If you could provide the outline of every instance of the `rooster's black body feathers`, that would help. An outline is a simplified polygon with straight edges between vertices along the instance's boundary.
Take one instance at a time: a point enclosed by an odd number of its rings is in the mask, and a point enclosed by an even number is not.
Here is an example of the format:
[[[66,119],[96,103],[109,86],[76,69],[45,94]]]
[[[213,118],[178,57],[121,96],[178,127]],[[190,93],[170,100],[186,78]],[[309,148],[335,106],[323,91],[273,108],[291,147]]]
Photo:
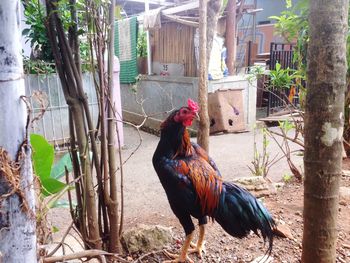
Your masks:
[[[191,219],[192,216],[198,219],[200,225],[207,223],[207,217],[210,217],[219,223],[226,232],[235,237],[241,238],[247,235],[251,230],[257,234],[261,233],[262,237],[269,240],[269,253],[272,247],[274,221],[265,207],[254,196],[244,189],[234,184],[223,181],[219,171],[214,162],[201,147],[194,143],[190,142],[189,134],[183,125],[174,121],[175,112],[162,124],[161,131],[161,138],[153,157],[153,164],[162,185],[165,191],[172,210],[178,218],[188,236],[194,229],[194,225]]]

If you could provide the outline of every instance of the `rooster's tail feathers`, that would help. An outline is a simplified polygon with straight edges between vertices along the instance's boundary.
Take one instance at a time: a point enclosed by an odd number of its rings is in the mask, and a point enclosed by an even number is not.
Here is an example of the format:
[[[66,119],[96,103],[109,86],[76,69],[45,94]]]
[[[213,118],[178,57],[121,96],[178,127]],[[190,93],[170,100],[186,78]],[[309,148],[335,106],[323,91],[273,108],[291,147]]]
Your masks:
[[[254,196],[244,189],[234,184],[224,183],[218,208],[215,214],[215,219],[223,228],[226,232],[235,237],[241,238],[247,235],[251,230],[260,237],[259,230],[264,240],[268,240],[269,246],[267,253],[270,254],[272,249],[273,241],[273,228],[275,227],[275,223],[270,214],[260,201],[255,198]]]

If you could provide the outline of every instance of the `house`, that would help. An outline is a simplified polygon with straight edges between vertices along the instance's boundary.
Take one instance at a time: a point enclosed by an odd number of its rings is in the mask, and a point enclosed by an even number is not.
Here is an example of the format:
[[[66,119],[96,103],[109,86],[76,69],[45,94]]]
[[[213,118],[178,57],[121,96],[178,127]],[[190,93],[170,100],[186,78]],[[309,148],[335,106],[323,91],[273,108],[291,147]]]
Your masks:
[[[138,20],[149,28],[149,40],[151,54],[148,58],[152,65],[151,74],[143,76],[141,81],[137,83],[137,87],[132,89],[127,84],[121,85],[121,90],[123,106],[123,115],[125,119],[137,123],[142,122],[144,112],[151,113],[162,113],[147,118],[146,126],[152,129],[159,127],[159,121],[166,116],[165,112],[183,105],[187,98],[197,99],[198,93],[197,63],[196,54],[199,48],[198,36],[199,18],[199,1],[165,1],[157,6],[154,1],[149,1],[156,7],[149,12],[138,14]],[[222,58],[223,44],[225,44],[226,26],[226,14],[224,12],[218,23],[217,36],[213,44],[213,50],[210,64],[222,74],[212,75],[213,80],[209,82],[209,92],[214,93],[219,90],[227,92],[227,96],[220,96],[230,108],[234,108],[236,114],[224,121],[226,125],[235,126],[238,119],[243,122],[243,127],[253,128],[255,121],[256,88],[249,84],[243,75],[223,78]],[[143,10],[138,0],[130,0],[135,6],[131,7],[126,0],[122,3],[120,12],[127,14],[135,10]],[[238,15],[255,12],[252,6],[245,7],[242,1],[237,1]],[[146,101],[143,105],[143,109],[140,108],[140,101]],[[233,97],[241,98],[233,103]],[[212,72],[209,65],[209,75]],[[232,97],[232,101],[225,101]],[[220,122],[216,120],[212,124]],[[122,26],[117,26],[122,30]]]
[[[178,76],[197,76],[196,47],[196,28],[198,28],[199,15],[198,13],[199,1],[170,0],[164,1],[158,1],[154,0],[149,2],[149,10],[153,11],[158,10],[160,24],[149,30],[150,42],[150,51],[153,55],[149,59],[153,74],[162,75],[174,74]],[[237,0],[237,42],[236,65],[239,71],[248,65],[248,48],[247,43],[250,41],[257,44],[253,47],[254,50],[249,54],[254,57],[259,53],[270,53],[270,42],[283,42],[282,38],[274,34],[274,21],[268,17],[274,15],[278,15],[284,10],[286,10],[286,2],[282,0]],[[118,2],[123,14],[129,17],[133,15],[137,15],[141,24],[145,13],[145,1],[139,0],[124,0]],[[222,16],[219,20],[217,30],[217,35],[223,39],[225,47],[226,23],[226,12],[222,12]],[[296,4],[297,0],[293,0],[292,3]]]
[[[151,54],[148,58],[151,68],[149,76],[144,76],[137,86],[137,95],[133,96],[128,85],[122,85],[123,116],[137,123],[143,120],[143,111],[155,113],[163,112],[156,117],[147,119],[148,124],[152,122],[148,127],[158,127],[158,121],[165,117],[165,112],[169,110],[168,104],[178,108],[189,97],[196,99],[198,92],[197,65],[196,54],[199,44],[195,42],[198,34],[197,29],[199,25],[199,1],[183,1],[179,0],[157,1],[150,1],[149,8],[153,14],[149,16],[150,11],[145,12],[144,2],[137,0],[125,0],[120,3],[124,13],[129,16],[137,9],[139,23],[147,23],[149,30],[149,41]],[[214,92],[218,90],[229,90],[240,89],[243,97],[243,110],[245,122],[250,129],[254,124],[256,109],[256,88],[247,83],[244,73],[247,63],[248,45],[249,41],[255,41],[255,56],[259,53],[269,53],[270,43],[274,41],[282,41],[279,37],[274,35],[274,24],[268,17],[272,15],[279,15],[281,11],[286,9],[285,2],[281,0],[257,0],[237,1],[236,17],[238,24],[236,67],[243,69],[237,71],[240,75],[209,81],[209,92]],[[224,11],[218,22],[217,31],[218,39],[222,39],[225,46],[226,28],[226,15]],[[216,54],[218,68],[223,71],[221,67],[221,55],[222,47],[218,44],[219,50]],[[140,108],[139,102],[135,101],[135,96],[141,101],[147,99],[143,110]],[[149,17],[154,21],[154,25],[149,25]]]

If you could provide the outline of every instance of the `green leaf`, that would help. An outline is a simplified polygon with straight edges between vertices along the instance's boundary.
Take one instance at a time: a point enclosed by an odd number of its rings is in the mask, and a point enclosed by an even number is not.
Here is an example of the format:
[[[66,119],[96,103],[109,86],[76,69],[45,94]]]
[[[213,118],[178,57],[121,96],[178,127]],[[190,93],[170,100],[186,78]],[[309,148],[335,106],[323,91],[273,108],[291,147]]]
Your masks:
[[[59,228],[55,226],[52,226],[52,232],[55,233],[59,232]]]
[[[267,18],[277,20],[281,20],[281,17],[277,16],[270,16]]]
[[[27,28],[22,31],[22,35],[24,36],[29,35],[27,34],[31,31],[29,30],[31,29]]]
[[[286,0],[286,7],[288,8],[292,7],[292,1],[290,0]]]
[[[48,196],[59,192],[62,190],[66,187],[66,184],[63,183],[55,179],[51,178],[43,178],[42,180],[41,178],[42,190],[42,194],[46,196]]]
[[[295,127],[294,123],[291,122],[287,120],[288,121],[279,121],[279,127],[283,130],[284,130],[285,133],[288,133],[290,130],[295,128]]]
[[[51,168],[53,163],[54,157],[54,150],[53,146],[48,143],[45,138],[40,135],[36,134],[31,134],[30,137],[30,141],[32,146],[33,152],[32,156],[34,165],[34,169],[35,173],[40,179],[41,181],[46,178],[50,178]]]
[[[52,168],[50,176],[51,178],[58,179],[64,176],[65,174],[65,168],[66,166],[69,172],[72,171],[72,163],[71,158],[69,153],[66,153]]]
[[[283,175],[283,180],[286,182],[290,181],[292,179],[292,175],[286,173],[286,174]]]
[[[280,65],[277,61],[276,66],[276,71],[279,71],[281,68],[281,63]]]

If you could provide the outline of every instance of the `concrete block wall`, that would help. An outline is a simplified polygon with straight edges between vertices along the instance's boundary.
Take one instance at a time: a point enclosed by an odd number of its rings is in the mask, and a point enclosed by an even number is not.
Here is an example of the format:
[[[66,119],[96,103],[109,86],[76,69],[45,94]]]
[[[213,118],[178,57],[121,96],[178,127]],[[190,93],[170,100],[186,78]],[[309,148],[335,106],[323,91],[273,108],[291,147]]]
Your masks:
[[[143,108],[147,115],[150,116],[145,123],[145,127],[158,131],[160,122],[165,119],[168,115],[167,111],[180,108],[182,106],[186,105],[188,97],[198,101],[198,78],[187,77],[153,76],[143,76],[137,85],[121,85],[121,97],[124,120],[139,124],[144,120],[142,108],[140,105],[141,101],[144,101]],[[210,81],[208,87],[208,92],[214,92],[218,89],[243,89],[243,100],[245,120],[248,129],[252,129],[255,124],[256,110],[256,86],[250,85],[244,76],[235,76],[216,81]]]
[[[188,97],[197,100],[198,81],[197,78],[183,77],[144,76],[137,85],[129,85],[121,84],[121,96],[124,120],[138,124],[142,122],[144,118],[143,115],[143,111],[150,117],[146,121],[145,126],[151,129],[158,130],[160,122],[168,116],[168,112],[186,105]],[[143,110],[140,104],[143,100]]]

